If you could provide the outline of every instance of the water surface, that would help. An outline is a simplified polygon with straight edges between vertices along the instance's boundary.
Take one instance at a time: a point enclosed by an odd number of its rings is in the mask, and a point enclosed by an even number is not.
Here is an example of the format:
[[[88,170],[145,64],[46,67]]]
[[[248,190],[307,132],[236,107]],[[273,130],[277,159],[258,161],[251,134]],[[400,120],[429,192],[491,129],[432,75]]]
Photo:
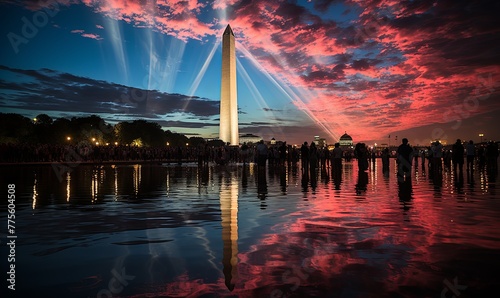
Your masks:
[[[356,161],[345,163],[341,174],[334,174],[330,169],[318,170],[317,175],[304,175],[298,167],[268,167],[262,171],[253,165],[212,166],[200,168],[193,164],[91,165],[79,165],[67,173],[59,173],[51,165],[2,167],[0,176],[5,192],[9,183],[16,183],[16,294],[20,297],[287,297],[321,296],[326,297],[475,297],[496,291],[499,284],[496,272],[500,266],[500,199],[497,173],[476,170],[459,175],[447,170],[436,176],[427,169],[414,169],[410,180],[400,184],[392,163],[390,173],[383,174],[379,160],[366,172],[358,173]],[[2,245],[2,268],[7,268],[7,247]],[[4,199],[1,205],[1,218],[7,219],[7,205]],[[1,236],[2,244],[8,238],[4,224]]]

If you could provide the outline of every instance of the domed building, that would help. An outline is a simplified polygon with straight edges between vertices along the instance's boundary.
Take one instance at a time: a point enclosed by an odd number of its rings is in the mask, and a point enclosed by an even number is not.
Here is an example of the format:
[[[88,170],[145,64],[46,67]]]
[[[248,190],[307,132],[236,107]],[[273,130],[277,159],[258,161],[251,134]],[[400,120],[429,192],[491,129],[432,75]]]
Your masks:
[[[351,148],[352,145],[353,147],[353,141],[352,137],[345,132],[346,133],[342,135],[339,140],[339,145],[340,143],[341,148]]]

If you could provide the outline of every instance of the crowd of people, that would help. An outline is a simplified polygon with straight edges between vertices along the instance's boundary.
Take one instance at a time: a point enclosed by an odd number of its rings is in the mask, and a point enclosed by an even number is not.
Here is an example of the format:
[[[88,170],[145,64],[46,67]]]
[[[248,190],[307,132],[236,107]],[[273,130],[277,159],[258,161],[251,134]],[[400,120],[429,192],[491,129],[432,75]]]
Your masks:
[[[388,148],[376,152],[367,147],[364,143],[357,143],[352,151],[343,151],[337,142],[331,151],[325,146],[320,148],[313,142],[305,142],[299,147],[288,145],[284,142],[278,145],[267,145],[262,140],[256,144],[243,144],[239,146],[227,146],[213,147],[206,144],[197,146],[176,146],[154,147],[120,146],[95,146],[89,143],[84,143],[76,145],[24,144],[0,144],[0,163],[60,162],[88,162],[121,161],[143,161],[176,162],[196,161],[201,164],[212,162],[223,165],[238,162],[247,163],[254,162],[259,165],[265,165],[276,166],[299,162],[303,170],[307,169],[324,168],[341,169],[343,160],[349,160],[352,156],[358,160],[359,171],[364,171],[368,169],[370,160],[374,161],[379,156],[382,160],[383,171],[389,171],[389,159],[392,155]],[[474,144],[472,140],[463,145],[462,140],[457,140],[453,146],[446,148],[439,142],[434,142],[430,147],[417,149],[410,146],[408,139],[404,138],[401,145],[397,148],[396,157],[398,168],[405,175],[409,175],[414,160],[417,165],[420,157],[422,164],[427,163],[439,172],[445,166],[451,166],[456,170],[462,170],[465,163],[467,169],[489,167],[496,168],[499,152],[498,143]]]

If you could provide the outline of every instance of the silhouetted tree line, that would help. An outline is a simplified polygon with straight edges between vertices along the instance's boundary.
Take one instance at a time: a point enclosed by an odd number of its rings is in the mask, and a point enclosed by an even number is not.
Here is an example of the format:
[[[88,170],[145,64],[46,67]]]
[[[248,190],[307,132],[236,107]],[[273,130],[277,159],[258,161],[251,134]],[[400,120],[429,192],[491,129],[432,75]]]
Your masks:
[[[101,117],[94,115],[82,117],[62,118],[53,119],[46,114],[41,114],[32,119],[13,113],[0,113],[0,144],[12,144],[16,145],[27,144],[75,145],[84,142],[94,145],[123,145],[147,147],[163,147],[167,145],[174,147],[197,146],[206,143],[205,139],[198,137],[192,137],[162,129],[158,123],[136,120],[129,122],[120,122],[114,125],[106,123]],[[211,141],[209,145],[218,146],[224,144],[220,141]]]

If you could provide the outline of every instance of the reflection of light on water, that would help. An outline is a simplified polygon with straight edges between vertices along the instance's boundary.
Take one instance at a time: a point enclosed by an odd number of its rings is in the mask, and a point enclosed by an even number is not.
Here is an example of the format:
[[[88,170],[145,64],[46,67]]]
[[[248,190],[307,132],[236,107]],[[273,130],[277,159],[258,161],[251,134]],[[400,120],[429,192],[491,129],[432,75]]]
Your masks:
[[[170,185],[170,177],[169,172],[167,172],[166,183],[166,196],[169,197]]]
[[[37,180],[35,176],[35,178],[33,188],[33,192],[32,205],[32,209],[35,209],[36,205],[36,203],[38,195],[37,188]]]
[[[370,161],[371,165],[370,171],[371,189],[374,190],[377,188],[377,181],[378,183],[377,174],[377,162],[373,163],[373,161]]]
[[[483,194],[488,192],[488,177],[489,176],[485,175],[484,171],[480,171],[480,189],[481,189]]]
[[[217,266],[214,261],[216,258],[214,252],[211,248],[206,229],[203,227],[194,227],[195,231],[193,234],[196,238],[200,239],[201,244],[205,250],[205,251],[207,255],[207,260],[212,267],[213,268],[217,269]]]
[[[92,202],[96,202],[100,189],[100,184],[103,184],[104,182],[105,170],[104,172],[103,168],[99,167],[92,170],[91,194]]]
[[[112,167],[114,170],[114,191],[115,201],[119,200],[118,199],[118,171],[116,166],[114,165],[112,165]]]
[[[67,183],[66,188],[66,199],[68,203],[70,199],[70,188],[71,190],[70,185],[71,177],[70,172],[67,172],[66,179]]]
[[[140,164],[136,164],[135,166],[134,164],[133,179],[134,187],[134,191],[137,196],[139,189],[139,188],[141,181],[141,170],[142,166]]]
[[[234,288],[235,282],[238,276],[237,272],[238,256],[237,258],[238,250],[238,246],[237,242],[238,238],[238,179],[231,177],[229,185],[221,185],[220,194],[220,202],[222,225],[223,255],[223,270],[225,278],[225,285],[231,290]]]
[[[92,174],[91,191],[91,196],[92,202],[95,202],[96,198],[97,200],[98,188],[99,188],[98,181],[98,172],[97,170],[93,170]]]

